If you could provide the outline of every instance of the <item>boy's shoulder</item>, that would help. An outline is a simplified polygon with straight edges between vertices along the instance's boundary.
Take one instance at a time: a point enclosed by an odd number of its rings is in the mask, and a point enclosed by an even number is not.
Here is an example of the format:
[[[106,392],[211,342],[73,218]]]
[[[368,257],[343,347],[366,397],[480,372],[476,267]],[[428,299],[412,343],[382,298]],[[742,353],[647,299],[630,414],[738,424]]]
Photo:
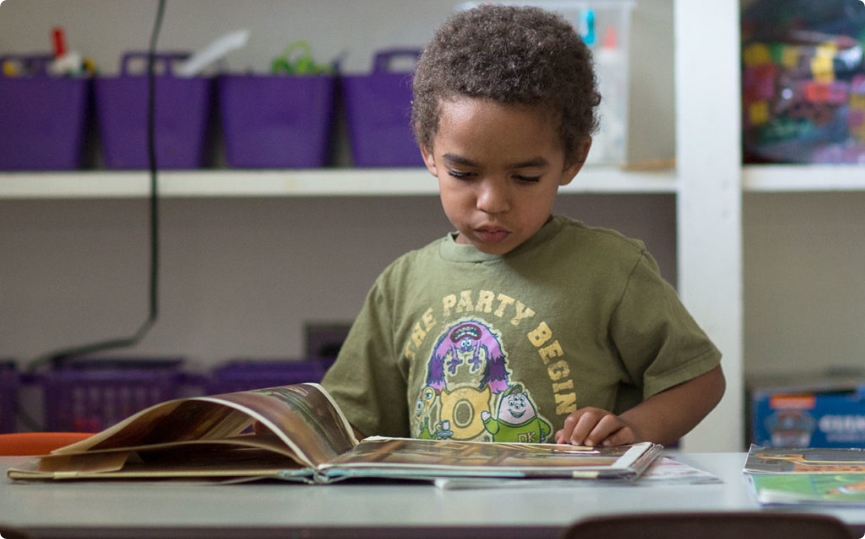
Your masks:
[[[592,246],[608,250],[614,250],[639,256],[646,252],[645,244],[640,240],[629,237],[616,230],[604,227],[587,225],[581,221],[565,216],[555,216],[551,224],[556,228],[556,234],[552,237],[556,240],[572,244],[577,241],[580,246]]]

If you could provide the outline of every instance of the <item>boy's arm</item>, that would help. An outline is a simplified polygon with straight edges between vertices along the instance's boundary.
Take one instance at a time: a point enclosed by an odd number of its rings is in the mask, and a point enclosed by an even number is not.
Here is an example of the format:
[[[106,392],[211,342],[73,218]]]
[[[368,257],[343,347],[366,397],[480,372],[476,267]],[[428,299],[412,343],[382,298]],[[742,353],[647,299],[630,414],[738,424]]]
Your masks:
[[[617,416],[608,411],[596,408],[579,409],[566,418],[563,429],[556,433],[556,442],[580,445],[619,445],[647,441],[663,444],[674,443],[698,424],[719,402],[725,390],[725,381],[722,368],[718,366],[704,374],[654,395],[633,408]]]

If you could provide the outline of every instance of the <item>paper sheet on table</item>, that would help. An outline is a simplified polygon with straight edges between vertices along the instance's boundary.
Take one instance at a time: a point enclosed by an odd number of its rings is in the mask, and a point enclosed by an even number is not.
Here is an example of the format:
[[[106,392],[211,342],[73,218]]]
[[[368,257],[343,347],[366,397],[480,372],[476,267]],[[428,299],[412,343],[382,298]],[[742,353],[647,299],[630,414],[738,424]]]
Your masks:
[[[441,478],[434,481],[437,487],[444,490],[516,487],[523,488],[556,488],[580,486],[621,486],[625,485],[634,486],[650,486],[712,484],[719,484],[723,482],[712,474],[680,462],[669,456],[663,456],[655,461],[642,475],[639,479],[634,481],[624,480],[611,480],[587,482],[567,479],[522,479],[518,480],[500,479],[481,479]]]

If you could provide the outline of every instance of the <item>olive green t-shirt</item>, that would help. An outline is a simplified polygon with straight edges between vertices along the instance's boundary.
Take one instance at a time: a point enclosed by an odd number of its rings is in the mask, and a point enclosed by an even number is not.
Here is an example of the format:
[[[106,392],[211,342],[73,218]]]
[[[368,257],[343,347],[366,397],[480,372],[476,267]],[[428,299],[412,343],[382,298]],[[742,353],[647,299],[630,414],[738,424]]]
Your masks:
[[[660,277],[657,265],[642,243],[610,230],[590,227],[565,217],[554,217],[534,237],[505,255],[487,255],[468,245],[457,244],[452,234],[397,259],[376,279],[335,363],[322,382],[354,426],[364,434],[461,440],[538,442],[551,440],[565,418],[579,407],[593,406],[621,413],[646,398],[711,370],[720,363],[720,353],[683,307],[674,289]]]

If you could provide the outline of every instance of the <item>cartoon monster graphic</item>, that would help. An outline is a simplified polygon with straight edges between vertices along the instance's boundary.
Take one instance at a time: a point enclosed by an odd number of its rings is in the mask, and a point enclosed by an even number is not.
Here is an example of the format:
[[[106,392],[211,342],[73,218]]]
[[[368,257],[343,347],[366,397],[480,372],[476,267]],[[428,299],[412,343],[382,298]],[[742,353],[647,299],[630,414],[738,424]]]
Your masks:
[[[415,418],[415,425],[419,425],[419,432],[416,433],[416,437],[422,439],[435,439],[435,436],[429,427],[430,417],[431,410],[436,398],[436,391],[432,388],[428,386],[422,389],[417,401],[414,414]]]
[[[471,373],[482,373],[483,377],[477,386],[479,390],[488,385],[494,395],[508,388],[508,374],[505,363],[506,357],[496,334],[486,323],[476,320],[458,322],[446,330],[436,343],[428,368],[427,385],[440,392],[446,386],[446,377],[455,375],[461,366],[467,365]]]
[[[484,434],[484,425],[481,417],[484,412],[489,413],[491,394],[490,388],[486,387],[481,390],[470,387],[463,387],[451,390],[445,389],[440,393],[441,403],[440,415],[442,422],[450,428],[454,439],[465,440],[475,439],[479,435]]]
[[[533,403],[521,384],[516,384],[504,393],[500,399],[497,418],[493,418],[488,410],[480,413],[485,429],[493,436],[493,441],[500,442],[525,442],[538,443],[543,442],[551,432],[551,425],[538,415]]]

